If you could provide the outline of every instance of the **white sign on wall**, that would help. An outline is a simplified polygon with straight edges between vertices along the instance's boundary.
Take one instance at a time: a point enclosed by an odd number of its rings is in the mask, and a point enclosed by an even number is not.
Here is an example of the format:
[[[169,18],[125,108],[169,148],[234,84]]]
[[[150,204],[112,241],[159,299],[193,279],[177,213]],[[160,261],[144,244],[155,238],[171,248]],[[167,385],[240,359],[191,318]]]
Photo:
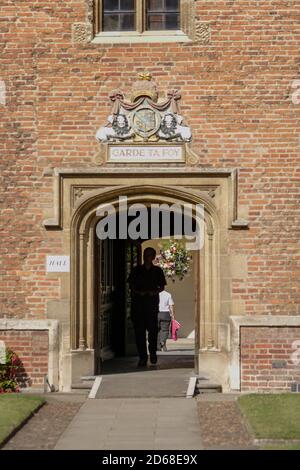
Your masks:
[[[5,343],[2,339],[0,342],[0,364],[6,364],[6,348]]]
[[[140,162],[144,163],[151,162],[184,162],[184,149],[182,145],[145,145],[141,146],[135,145],[129,146],[131,145],[110,145],[108,151],[108,161],[117,163],[126,162]]]
[[[70,272],[70,256],[47,256],[46,263],[46,271],[49,272]]]

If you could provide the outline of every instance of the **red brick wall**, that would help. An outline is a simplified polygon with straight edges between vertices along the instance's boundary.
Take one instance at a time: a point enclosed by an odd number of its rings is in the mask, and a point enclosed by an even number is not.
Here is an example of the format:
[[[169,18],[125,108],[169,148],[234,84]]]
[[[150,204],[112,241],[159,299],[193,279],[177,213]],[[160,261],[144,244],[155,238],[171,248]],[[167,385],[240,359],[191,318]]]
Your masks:
[[[7,348],[11,348],[18,356],[22,363],[18,375],[18,379],[22,387],[23,386],[29,386],[39,388],[43,388],[44,384],[44,376],[48,374],[48,331],[26,331],[12,330],[6,331],[0,330],[0,340],[4,341]]]
[[[200,157],[199,166],[239,169],[239,198],[241,207],[249,209],[250,231],[229,231],[230,253],[247,255],[248,264],[247,279],[233,279],[232,297],[245,303],[245,314],[300,314],[299,261],[300,226],[299,221],[299,165],[300,105],[292,103],[292,82],[300,78],[299,63],[300,30],[299,23],[299,1],[273,0],[197,1],[197,18],[211,24],[211,42],[205,45],[185,43],[120,45],[72,44],[72,23],[86,21],[86,0],[32,0],[24,1],[2,0],[0,14],[0,78],[6,82],[8,104],[0,106],[2,124],[0,128],[0,199],[2,206],[0,261],[0,314],[12,317],[45,318],[47,301],[60,297],[59,280],[45,275],[45,257],[47,253],[64,254],[60,233],[43,230],[42,220],[52,215],[53,197],[53,178],[43,176],[44,171],[52,167],[97,167],[98,145],[94,137],[96,129],[105,122],[110,109],[108,94],[119,87],[128,92],[139,71],[148,69],[153,75],[163,96],[169,88],[179,88],[182,95],[182,113],[193,130],[193,149]]]
[[[290,390],[292,382],[300,382],[300,327],[241,327],[241,391],[259,390],[263,391],[278,390]],[[274,368],[277,364],[281,368]]]

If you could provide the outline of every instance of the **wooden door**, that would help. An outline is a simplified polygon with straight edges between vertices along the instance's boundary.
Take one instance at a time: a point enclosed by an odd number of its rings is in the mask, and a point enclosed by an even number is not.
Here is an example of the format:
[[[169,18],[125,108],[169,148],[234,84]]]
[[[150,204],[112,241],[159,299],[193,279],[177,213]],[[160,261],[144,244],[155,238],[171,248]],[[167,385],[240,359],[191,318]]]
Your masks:
[[[113,316],[115,300],[114,299],[116,286],[115,285],[115,248],[113,240],[102,240],[96,239],[96,271],[98,274],[96,277],[96,285],[95,340],[95,351],[96,373],[101,373],[101,363],[106,360],[110,359],[115,355],[112,347],[113,327]]]
[[[142,253],[141,242],[128,240],[100,240],[96,238],[96,274],[95,317],[95,373],[100,375],[103,361],[110,359],[116,356],[137,355],[133,326],[130,315],[131,311],[131,294],[127,280],[130,273],[134,266],[141,264],[142,258]]]
[[[137,351],[136,347],[134,331],[133,326],[131,319],[131,295],[128,283],[126,282],[125,299],[126,325],[125,323],[125,355],[137,355]],[[137,241],[127,240],[126,247],[126,281],[132,269],[136,266],[142,264],[142,248],[141,241]]]

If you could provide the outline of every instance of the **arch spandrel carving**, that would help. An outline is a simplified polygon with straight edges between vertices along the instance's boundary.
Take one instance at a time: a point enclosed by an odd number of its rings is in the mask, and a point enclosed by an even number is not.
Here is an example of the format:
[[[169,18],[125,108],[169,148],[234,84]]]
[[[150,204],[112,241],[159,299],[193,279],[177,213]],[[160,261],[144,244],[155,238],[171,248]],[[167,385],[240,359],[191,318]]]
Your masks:
[[[248,227],[247,221],[238,217],[238,203],[237,174],[236,170],[207,168],[201,169],[189,167],[184,169],[178,168],[132,168],[108,168],[85,170],[79,169],[56,169],[54,174],[53,207],[53,216],[44,220],[44,227],[49,230],[59,230],[69,228],[73,210],[95,191],[101,190],[105,191],[117,188],[121,186],[141,186],[141,181],[153,187],[169,187],[171,192],[179,189],[184,192],[202,197],[209,207],[211,200],[226,219],[226,228],[243,229]],[[82,193],[78,198],[73,195],[82,187]],[[207,201],[205,201],[204,193],[207,197]],[[222,191],[222,200],[220,195]]]

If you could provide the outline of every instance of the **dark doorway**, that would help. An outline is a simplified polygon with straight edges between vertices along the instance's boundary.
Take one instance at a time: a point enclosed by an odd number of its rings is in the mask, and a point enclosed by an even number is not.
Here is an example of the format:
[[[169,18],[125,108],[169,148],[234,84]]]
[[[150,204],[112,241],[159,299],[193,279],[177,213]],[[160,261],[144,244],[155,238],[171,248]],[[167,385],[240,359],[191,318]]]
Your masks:
[[[95,336],[95,374],[102,374],[105,370],[111,359],[137,355],[133,326],[130,318],[131,304],[131,297],[127,279],[133,267],[142,263],[142,243],[150,239],[145,237],[134,240],[129,239],[123,240],[118,239],[114,240],[99,240],[95,232],[95,301],[95,322],[94,326]],[[170,226],[170,237],[174,236],[176,229],[174,229],[174,217],[171,213]],[[165,234],[160,220],[158,237],[164,237]],[[151,226],[151,213],[148,209],[148,226]],[[128,216],[128,225],[132,218]],[[192,229],[196,227],[193,222]]]

